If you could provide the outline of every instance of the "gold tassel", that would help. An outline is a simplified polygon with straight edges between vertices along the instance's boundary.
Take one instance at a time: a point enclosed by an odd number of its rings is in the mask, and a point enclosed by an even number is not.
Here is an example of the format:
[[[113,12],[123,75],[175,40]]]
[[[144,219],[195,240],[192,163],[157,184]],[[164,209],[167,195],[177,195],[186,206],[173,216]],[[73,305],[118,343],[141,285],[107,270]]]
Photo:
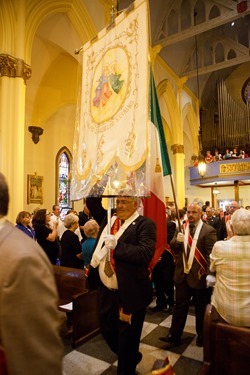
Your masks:
[[[162,171],[161,166],[159,162],[159,158],[156,159],[155,173],[161,173]]]

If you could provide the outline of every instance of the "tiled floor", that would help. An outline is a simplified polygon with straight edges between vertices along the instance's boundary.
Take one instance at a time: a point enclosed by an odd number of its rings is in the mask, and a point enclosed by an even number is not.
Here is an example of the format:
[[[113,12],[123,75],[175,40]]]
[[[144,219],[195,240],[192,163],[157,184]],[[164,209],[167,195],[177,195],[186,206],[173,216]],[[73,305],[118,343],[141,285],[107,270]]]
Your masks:
[[[182,338],[182,342],[181,346],[174,348],[170,351],[164,350],[164,342],[160,341],[159,337],[167,335],[171,322],[172,316],[164,311],[153,313],[149,306],[144,325],[141,340],[140,350],[144,357],[137,367],[138,375],[147,374],[151,369],[156,359],[164,359],[168,356],[170,362],[174,368],[176,375],[194,375],[198,374],[203,357],[203,348],[200,348],[195,345],[195,319],[192,312],[192,306],[191,308]],[[65,347],[64,368],[63,375],[116,375],[116,370],[117,360],[116,355],[112,353],[100,334],[86,343],[80,346],[75,350],[71,348],[69,343],[64,339]],[[155,306],[153,301],[152,306]]]

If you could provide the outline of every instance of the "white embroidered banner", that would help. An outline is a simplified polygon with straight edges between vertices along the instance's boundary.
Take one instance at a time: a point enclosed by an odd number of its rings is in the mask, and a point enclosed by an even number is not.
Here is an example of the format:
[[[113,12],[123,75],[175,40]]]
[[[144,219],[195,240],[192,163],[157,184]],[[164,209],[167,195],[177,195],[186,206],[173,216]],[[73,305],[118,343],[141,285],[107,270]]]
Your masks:
[[[148,123],[149,113],[149,57],[148,3],[144,0],[138,0],[133,3],[133,7],[116,18],[113,25],[99,33],[96,39],[87,43],[83,47],[83,62],[82,99],[80,109],[79,122],[76,127],[73,155],[74,164],[72,173],[71,194],[71,200],[77,200],[90,194],[102,195],[105,186],[109,180],[107,195],[116,195],[119,189],[129,188],[134,195],[147,195],[148,189],[146,160],[150,144]],[[93,192],[93,186],[98,186]]]

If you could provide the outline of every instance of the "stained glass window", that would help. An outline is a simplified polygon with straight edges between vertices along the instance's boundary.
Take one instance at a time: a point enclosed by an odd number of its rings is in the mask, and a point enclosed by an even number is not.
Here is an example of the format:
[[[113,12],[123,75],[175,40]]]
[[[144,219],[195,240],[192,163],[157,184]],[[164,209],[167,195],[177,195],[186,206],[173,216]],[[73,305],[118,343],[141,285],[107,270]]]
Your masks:
[[[70,207],[70,182],[69,178],[70,170],[70,161],[66,153],[67,152],[62,152],[59,157],[59,194],[58,201],[61,208],[68,207]]]

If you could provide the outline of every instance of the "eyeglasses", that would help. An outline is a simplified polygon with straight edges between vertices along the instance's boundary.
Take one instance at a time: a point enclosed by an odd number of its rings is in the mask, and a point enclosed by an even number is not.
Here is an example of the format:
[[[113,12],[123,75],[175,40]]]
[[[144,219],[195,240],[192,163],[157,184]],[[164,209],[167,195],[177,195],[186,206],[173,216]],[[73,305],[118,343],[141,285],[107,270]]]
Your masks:
[[[116,203],[116,205],[121,205],[126,206],[132,203],[134,203],[134,201],[132,200],[127,201],[129,200],[117,200]]]

